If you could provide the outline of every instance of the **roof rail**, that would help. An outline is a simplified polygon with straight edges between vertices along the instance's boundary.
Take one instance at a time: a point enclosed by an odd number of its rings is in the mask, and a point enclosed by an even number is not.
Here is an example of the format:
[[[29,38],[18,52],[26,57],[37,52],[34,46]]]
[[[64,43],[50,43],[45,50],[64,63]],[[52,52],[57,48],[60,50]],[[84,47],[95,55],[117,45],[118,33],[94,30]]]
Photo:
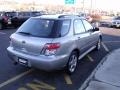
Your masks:
[[[61,15],[57,18],[61,18],[70,17],[81,17],[78,15],[73,15],[75,14],[71,15]]]

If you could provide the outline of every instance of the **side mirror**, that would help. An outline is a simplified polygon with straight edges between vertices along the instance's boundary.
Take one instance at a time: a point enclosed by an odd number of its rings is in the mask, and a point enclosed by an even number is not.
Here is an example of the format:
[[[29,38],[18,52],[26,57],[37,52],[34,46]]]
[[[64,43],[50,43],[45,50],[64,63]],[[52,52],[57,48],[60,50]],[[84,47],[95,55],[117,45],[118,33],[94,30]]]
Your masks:
[[[96,29],[94,30],[99,31],[99,28],[97,27],[94,28]]]
[[[99,31],[99,28],[98,27],[94,27],[93,30],[94,31]]]

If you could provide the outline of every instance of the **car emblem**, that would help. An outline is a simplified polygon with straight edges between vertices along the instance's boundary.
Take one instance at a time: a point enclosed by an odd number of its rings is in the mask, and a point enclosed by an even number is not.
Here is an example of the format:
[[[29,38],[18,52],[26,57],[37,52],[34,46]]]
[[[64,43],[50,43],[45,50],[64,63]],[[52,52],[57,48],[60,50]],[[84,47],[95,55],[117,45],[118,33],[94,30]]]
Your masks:
[[[27,42],[23,41],[21,42],[24,44]]]

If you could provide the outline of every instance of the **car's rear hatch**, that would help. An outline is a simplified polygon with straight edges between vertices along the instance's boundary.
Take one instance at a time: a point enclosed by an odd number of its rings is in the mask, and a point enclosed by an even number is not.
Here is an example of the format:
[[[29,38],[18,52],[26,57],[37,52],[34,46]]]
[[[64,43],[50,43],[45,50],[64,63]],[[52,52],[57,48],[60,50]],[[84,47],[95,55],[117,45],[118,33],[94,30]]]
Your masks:
[[[54,26],[54,22],[56,21],[52,20],[45,19],[35,18],[31,18],[28,20],[21,26],[20,27],[17,31],[16,33],[11,36],[12,47],[17,50],[22,52],[36,55],[40,55],[41,52],[44,47],[47,43],[52,43],[52,41],[56,36],[56,31],[58,30],[54,29],[55,24]]]
[[[37,55],[40,55],[46,44],[49,49],[53,48],[55,48],[53,49],[58,48],[59,45],[57,44],[55,44],[48,46],[48,44],[51,44],[54,38],[59,38],[60,36],[61,28],[63,29],[64,24],[62,20],[50,19],[35,18],[31,18],[29,19],[21,26],[20,27],[15,34],[12,35],[11,38],[12,47],[16,50],[26,53]]]
[[[11,42],[12,46],[14,49],[15,50],[19,51],[20,52],[32,55],[40,55],[42,50],[44,47],[46,43],[52,43],[52,40],[54,39],[40,38],[36,37],[26,36],[17,34],[13,34],[15,35],[11,36]]]

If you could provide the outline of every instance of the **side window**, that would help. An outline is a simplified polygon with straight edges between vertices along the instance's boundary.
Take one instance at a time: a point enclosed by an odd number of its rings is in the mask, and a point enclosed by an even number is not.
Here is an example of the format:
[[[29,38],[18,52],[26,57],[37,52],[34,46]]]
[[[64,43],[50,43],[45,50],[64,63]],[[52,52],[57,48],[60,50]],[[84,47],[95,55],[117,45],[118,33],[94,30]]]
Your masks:
[[[81,20],[75,20],[74,23],[74,28],[75,34],[84,33],[85,31],[84,25],[83,24]]]
[[[62,20],[61,31],[61,36],[63,36],[67,34],[69,30],[70,24],[70,20],[64,20],[63,22]]]
[[[92,25],[88,22],[85,20],[83,20],[83,23],[85,27],[86,31],[88,31],[92,29],[93,29]]]

